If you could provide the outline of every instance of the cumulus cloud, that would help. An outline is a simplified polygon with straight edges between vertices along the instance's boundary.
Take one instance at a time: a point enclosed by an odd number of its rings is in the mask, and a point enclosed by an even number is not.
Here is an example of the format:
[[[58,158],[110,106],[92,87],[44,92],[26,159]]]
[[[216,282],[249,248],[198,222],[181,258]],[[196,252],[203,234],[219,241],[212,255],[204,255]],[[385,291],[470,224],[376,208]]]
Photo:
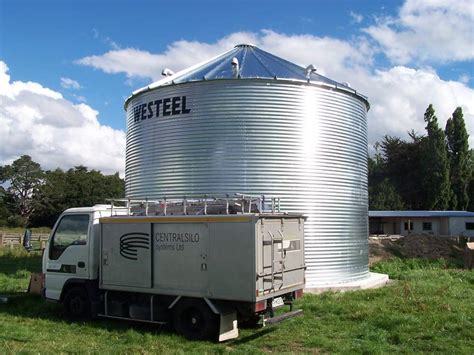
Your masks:
[[[474,16],[474,8],[472,0],[407,0],[400,9],[397,17],[386,17],[377,19],[377,23],[364,29],[379,45],[388,58],[395,64],[406,64],[411,62],[432,63],[444,63],[456,61],[474,60],[474,34],[473,30]]]
[[[33,82],[11,81],[6,63],[0,61],[0,165],[8,164],[23,154],[28,154],[44,168],[51,169],[58,167],[66,169],[78,165],[82,165],[109,173],[119,172],[123,175],[124,168],[125,138],[124,132],[100,124],[97,111],[84,103],[74,104],[67,100],[59,93]]]
[[[428,105],[433,103],[440,127],[444,129],[447,120],[458,106],[462,107],[467,130],[470,136],[469,138],[470,146],[474,148],[474,90],[463,83],[455,81],[447,81],[440,78],[434,71],[427,69],[415,69],[404,66],[397,66],[386,70],[377,70],[371,75],[355,75],[353,79],[354,87],[368,95],[371,106],[368,116],[369,132],[369,142],[372,144],[386,134],[406,138],[408,137],[407,131],[412,129],[421,134],[425,134],[425,123],[423,119],[423,115]]]
[[[257,33],[245,32],[237,32],[229,35],[213,43],[181,40],[173,43],[161,54],[153,54],[149,52],[133,48],[128,48],[117,50],[111,50],[101,55],[88,56],[77,60],[76,64],[90,66],[108,73],[124,73],[128,78],[139,77],[154,80],[161,79],[162,69],[168,67],[176,72],[187,67],[206,60],[227,50],[240,43],[248,43],[253,44],[293,61],[303,66],[313,63],[318,65],[318,72],[323,74],[331,68],[331,72],[337,72],[346,67],[366,66],[372,62],[373,51],[365,40],[360,38],[353,43],[329,37],[321,37],[310,35],[287,35],[268,30],[263,30]]]
[[[70,78],[65,77],[61,77],[60,80],[60,84],[63,88],[68,89],[76,89],[76,90],[81,88],[81,85],[76,81]]]
[[[155,54],[134,48],[114,49],[107,52],[105,54],[88,56],[75,61],[76,64],[90,66],[96,69],[100,69],[107,73],[124,73],[129,78],[137,77],[146,78],[153,80],[157,80],[161,78],[161,72],[165,67],[169,67],[176,71],[205,60],[226,50],[236,43],[254,41],[256,36],[251,33],[239,32],[226,37],[213,44],[209,44],[202,42],[181,40],[173,43],[167,47],[166,51],[162,54]]]

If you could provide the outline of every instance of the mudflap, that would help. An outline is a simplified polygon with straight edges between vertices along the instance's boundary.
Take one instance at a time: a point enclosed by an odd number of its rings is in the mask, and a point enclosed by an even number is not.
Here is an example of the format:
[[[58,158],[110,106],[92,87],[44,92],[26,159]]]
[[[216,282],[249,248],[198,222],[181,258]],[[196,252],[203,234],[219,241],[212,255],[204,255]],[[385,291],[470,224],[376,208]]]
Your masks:
[[[221,342],[232,339],[238,338],[239,335],[237,317],[237,313],[235,309],[222,305],[213,302],[205,297],[206,302],[210,308],[215,314],[219,315],[219,328],[218,341]]]
[[[234,311],[227,313],[220,313],[220,319],[219,336],[218,341],[220,342],[228,340],[237,338],[239,335],[237,317],[237,313]]]

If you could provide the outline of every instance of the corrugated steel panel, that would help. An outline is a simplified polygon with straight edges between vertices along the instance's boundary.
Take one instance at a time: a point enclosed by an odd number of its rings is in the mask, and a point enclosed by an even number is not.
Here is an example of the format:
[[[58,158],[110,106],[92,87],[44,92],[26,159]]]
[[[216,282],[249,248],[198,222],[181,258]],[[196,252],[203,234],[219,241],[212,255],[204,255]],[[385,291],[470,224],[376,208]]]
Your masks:
[[[309,217],[305,226],[306,270],[307,287],[362,279],[368,276],[367,169],[367,104],[365,100],[346,91],[311,84],[259,79],[225,79],[193,82],[164,86],[136,95],[129,100],[127,106],[126,193],[129,198],[148,198],[157,199],[163,196],[176,197],[210,194],[237,193],[278,195],[282,197],[282,209],[291,212],[302,212]],[[190,113],[148,118],[134,122],[134,107],[165,98],[185,96]]]

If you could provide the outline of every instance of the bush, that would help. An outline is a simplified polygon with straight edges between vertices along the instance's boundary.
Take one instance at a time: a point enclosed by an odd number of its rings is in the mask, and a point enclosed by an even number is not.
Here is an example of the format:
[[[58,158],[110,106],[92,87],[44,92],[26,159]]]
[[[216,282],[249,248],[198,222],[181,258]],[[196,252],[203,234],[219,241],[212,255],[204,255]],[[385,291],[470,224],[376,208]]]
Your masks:
[[[23,217],[19,215],[13,215],[7,218],[7,225],[10,227],[24,227],[26,224],[26,219]]]

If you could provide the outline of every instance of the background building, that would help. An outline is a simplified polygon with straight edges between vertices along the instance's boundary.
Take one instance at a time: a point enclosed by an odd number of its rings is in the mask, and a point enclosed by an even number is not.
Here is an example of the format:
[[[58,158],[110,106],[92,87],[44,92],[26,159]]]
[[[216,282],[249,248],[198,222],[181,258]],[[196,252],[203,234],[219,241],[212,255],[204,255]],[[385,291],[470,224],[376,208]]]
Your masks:
[[[456,211],[369,211],[369,234],[392,234],[407,235],[411,233],[418,234],[428,234],[437,235],[474,237],[474,212]]]

